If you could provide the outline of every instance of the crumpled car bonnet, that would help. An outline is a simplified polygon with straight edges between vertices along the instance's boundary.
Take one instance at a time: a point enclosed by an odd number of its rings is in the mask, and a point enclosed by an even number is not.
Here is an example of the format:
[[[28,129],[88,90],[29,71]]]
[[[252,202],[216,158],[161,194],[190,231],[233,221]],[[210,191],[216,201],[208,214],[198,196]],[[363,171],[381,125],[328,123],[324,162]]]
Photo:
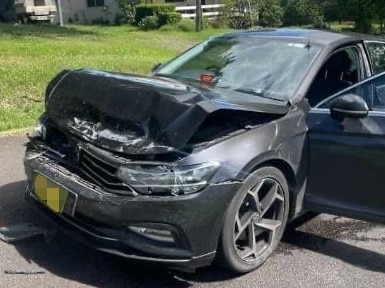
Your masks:
[[[74,70],[62,73],[62,76],[50,83],[46,101],[46,113],[58,126],[94,144],[114,151],[131,154],[165,153],[185,146],[210,115],[219,111],[237,111],[252,112],[256,117],[260,114],[285,115],[289,109],[287,103],[282,103],[274,105],[267,103],[243,103],[235,99],[231,102],[217,94],[203,92],[178,82],[164,79],[125,74],[110,73],[97,70]]]

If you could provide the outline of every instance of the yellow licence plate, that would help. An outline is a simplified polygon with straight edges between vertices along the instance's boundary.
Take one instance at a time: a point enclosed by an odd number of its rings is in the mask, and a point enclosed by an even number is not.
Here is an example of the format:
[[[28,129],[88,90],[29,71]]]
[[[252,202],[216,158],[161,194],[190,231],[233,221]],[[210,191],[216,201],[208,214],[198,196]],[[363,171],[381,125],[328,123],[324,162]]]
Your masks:
[[[62,213],[63,209],[68,197],[68,191],[59,185],[52,181],[39,174],[36,174],[33,184],[35,194],[41,203],[42,203],[55,212]]]

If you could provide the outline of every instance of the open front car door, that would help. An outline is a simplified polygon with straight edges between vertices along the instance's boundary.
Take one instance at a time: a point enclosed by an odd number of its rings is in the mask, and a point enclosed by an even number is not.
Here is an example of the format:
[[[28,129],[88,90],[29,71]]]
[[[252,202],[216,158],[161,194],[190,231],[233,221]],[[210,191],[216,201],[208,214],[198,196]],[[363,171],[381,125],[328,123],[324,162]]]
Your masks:
[[[385,223],[385,73],[383,73],[365,80],[323,101],[311,110],[308,116],[309,170],[308,183],[304,201],[304,208],[313,211],[329,213],[359,219]]]

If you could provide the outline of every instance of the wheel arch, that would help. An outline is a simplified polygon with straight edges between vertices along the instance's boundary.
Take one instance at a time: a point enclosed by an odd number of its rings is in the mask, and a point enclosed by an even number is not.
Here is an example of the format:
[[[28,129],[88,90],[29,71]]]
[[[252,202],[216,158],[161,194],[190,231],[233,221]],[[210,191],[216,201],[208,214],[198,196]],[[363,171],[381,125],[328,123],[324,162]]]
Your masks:
[[[256,163],[249,169],[248,174],[252,173],[257,170],[263,167],[269,167],[267,166],[273,167],[277,169],[282,172],[285,177],[286,178],[289,190],[289,198],[290,196],[289,205],[289,220],[293,218],[295,211],[298,184],[296,176],[295,170],[292,165],[285,160],[280,158],[271,158],[269,159],[265,159],[261,161]]]

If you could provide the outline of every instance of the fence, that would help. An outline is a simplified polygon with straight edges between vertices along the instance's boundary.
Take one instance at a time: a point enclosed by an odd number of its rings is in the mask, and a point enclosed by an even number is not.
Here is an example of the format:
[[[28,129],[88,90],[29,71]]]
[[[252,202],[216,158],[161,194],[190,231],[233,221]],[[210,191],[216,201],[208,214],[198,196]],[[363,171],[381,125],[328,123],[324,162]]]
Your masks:
[[[223,4],[214,4],[210,5],[202,5],[202,13],[203,17],[210,18],[217,17],[220,13],[220,9],[226,5]],[[192,18],[192,19],[196,17],[196,6],[178,6],[180,7],[176,7],[176,11],[182,14],[182,18]]]

